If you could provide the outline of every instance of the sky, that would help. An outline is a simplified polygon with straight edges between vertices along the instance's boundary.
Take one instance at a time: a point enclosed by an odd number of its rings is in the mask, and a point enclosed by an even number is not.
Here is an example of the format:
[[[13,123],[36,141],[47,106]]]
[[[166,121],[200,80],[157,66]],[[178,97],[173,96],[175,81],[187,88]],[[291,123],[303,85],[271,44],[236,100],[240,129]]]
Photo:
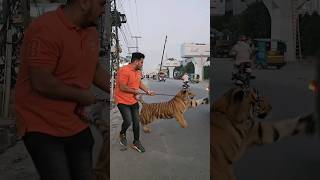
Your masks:
[[[139,51],[145,54],[144,67],[144,71],[149,72],[153,70],[160,64],[166,34],[167,36],[167,40],[164,58],[176,58],[181,61],[180,47],[184,43],[188,43],[192,42],[197,43],[210,43],[210,0],[117,0],[118,11],[125,14],[127,19],[127,23],[123,25],[119,31],[120,44],[123,50],[121,56],[128,56],[128,50],[127,46],[131,47],[136,46],[135,39],[131,38],[131,36],[142,36],[138,39]],[[131,53],[137,50],[130,48]]]

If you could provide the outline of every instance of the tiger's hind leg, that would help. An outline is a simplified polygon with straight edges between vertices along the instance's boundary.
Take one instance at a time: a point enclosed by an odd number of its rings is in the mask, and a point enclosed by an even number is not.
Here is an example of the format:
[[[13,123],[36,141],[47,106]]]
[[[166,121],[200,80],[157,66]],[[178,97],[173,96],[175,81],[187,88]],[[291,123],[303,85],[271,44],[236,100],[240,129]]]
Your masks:
[[[187,123],[183,115],[184,114],[178,114],[174,116],[175,118],[178,122],[182,128],[186,128],[187,127]]]

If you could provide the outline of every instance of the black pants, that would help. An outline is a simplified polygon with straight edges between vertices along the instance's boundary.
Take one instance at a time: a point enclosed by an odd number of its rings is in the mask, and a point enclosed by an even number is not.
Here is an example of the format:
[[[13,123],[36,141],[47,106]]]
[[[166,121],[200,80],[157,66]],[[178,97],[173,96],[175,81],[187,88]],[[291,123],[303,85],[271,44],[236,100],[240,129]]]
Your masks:
[[[29,132],[23,137],[24,143],[29,153],[40,176],[41,180],[89,180],[93,179],[92,162],[92,148],[94,143],[93,138],[89,127],[81,132],[73,136],[69,137],[59,137],[51,136],[46,134],[35,132]]]
[[[120,133],[124,135],[131,124],[132,121],[133,125],[133,129],[134,139],[134,143],[138,141],[139,141],[140,132],[139,121],[139,106],[138,102],[132,105],[119,104],[117,105],[119,110],[121,114],[123,119],[122,128]]]

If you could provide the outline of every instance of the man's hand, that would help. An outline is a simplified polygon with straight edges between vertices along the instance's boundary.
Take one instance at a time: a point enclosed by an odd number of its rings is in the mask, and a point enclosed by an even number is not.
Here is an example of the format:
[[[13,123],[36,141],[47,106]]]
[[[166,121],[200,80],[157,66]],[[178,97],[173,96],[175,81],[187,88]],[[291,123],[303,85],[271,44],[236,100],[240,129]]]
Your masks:
[[[141,94],[140,93],[140,91],[138,90],[134,90],[134,94],[137,95]]]
[[[153,96],[155,95],[155,92],[150,90],[149,89],[146,93],[148,94],[146,95]]]

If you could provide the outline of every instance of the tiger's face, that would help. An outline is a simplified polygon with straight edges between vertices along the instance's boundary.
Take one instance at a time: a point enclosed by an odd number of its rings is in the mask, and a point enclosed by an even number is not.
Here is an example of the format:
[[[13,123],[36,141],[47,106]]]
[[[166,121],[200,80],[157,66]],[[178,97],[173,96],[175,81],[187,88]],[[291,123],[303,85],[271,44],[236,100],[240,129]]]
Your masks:
[[[233,88],[229,90],[215,102],[213,107],[214,111],[221,112],[225,113],[231,120],[238,123],[242,123],[250,119],[254,121],[255,117],[262,118],[266,117],[272,108],[270,104],[265,97],[259,95],[257,90],[252,88],[245,89],[239,88]]]
[[[183,89],[175,96],[180,97],[183,99],[188,100],[192,99],[197,95],[189,89]]]
[[[242,108],[238,108],[245,111],[243,112],[249,112],[248,116],[253,119],[255,117],[261,118],[265,118],[268,115],[272,108],[270,104],[267,100],[266,97],[262,96],[259,95],[257,90],[253,88],[249,88],[245,90],[238,88],[240,89],[235,89],[233,95],[232,100]]]

